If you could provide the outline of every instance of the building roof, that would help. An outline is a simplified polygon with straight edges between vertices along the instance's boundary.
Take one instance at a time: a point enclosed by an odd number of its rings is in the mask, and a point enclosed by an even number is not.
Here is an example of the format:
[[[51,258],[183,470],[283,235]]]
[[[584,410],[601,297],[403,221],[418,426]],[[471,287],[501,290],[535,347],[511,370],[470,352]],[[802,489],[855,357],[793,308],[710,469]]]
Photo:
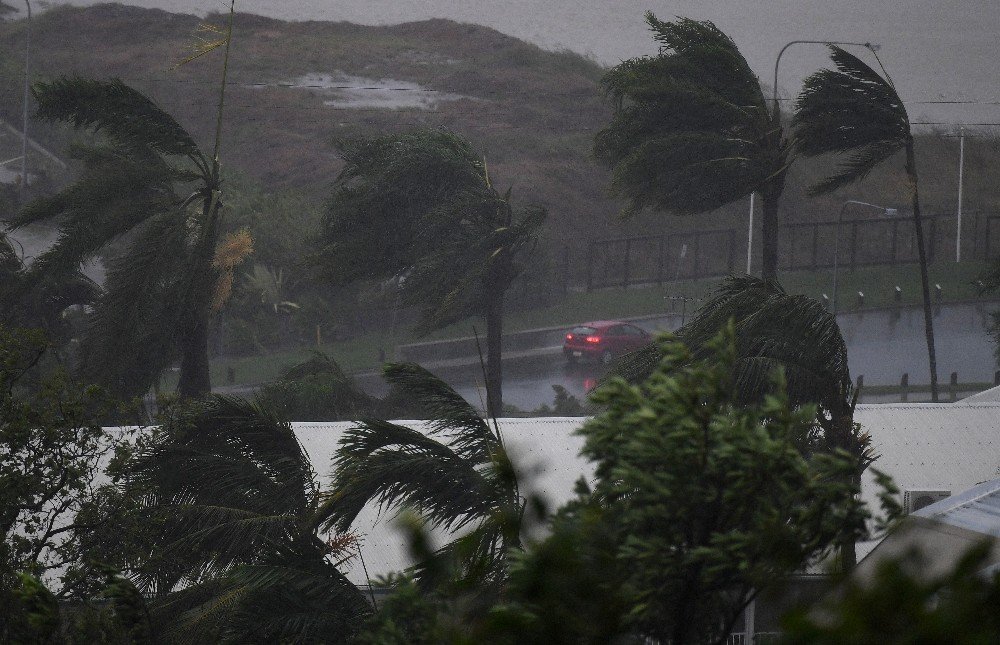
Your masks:
[[[970,405],[986,403],[1000,403],[1000,385],[983,391],[960,400],[953,405]]]
[[[996,538],[1000,538],[1000,479],[992,479],[963,492],[936,502],[912,513],[913,516],[921,517]]]
[[[879,457],[874,467],[892,476],[900,490],[930,490],[963,491],[997,476],[1000,463],[1000,403],[955,405],[953,404],[870,404],[857,406],[855,418],[872,437],[872,445]],[[582,477],[591,480],[594,467],[578,455],[584,441],[575,432],[586,419],[580,417],[502,418],[499,423],[513,460],[526,474],[522,491],[528,494],[538,493],[554,509],[572,498],[575,482]],[[411,563],[406,553],[404,536],[394,527],[391,515],[368,507],[353,525],[362,538],[362,552],[371,578],[407,568]],[[324,488],[329,487],[332,458],[341,436],[353,422],[332,423],[294,423],[293,428],[311,460]],[[878,511],[878,492],[870,470],[862,481],[862,499]],[[366,583],[360,566],[356,566],[347,574],[355,583]],[[399,421],[404,425],[423,430],[427,422]],[[859,544],[859,556],[867,553],[875,544]]]

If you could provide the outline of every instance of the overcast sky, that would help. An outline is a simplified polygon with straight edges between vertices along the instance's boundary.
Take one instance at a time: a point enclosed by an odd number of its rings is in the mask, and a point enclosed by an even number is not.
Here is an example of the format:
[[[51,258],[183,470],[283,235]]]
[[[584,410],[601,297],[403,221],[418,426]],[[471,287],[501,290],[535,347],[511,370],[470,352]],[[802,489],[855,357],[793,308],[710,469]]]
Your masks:
[[[775,56],[785,43],[794,39],[830,39],[880,43],[880,56],[908,103],[913,120],[1000,123],[1000,40],[996,34],[1000,25],[1000,0],[656,0],[506,0],[502,2],[481,0],[237,0],[237,10],[293,20],[344,20],[367,24],[395,23],[438,17],[488,25],[501,31],[549,48],[567,48],[589,55],[605,64],[656,51],[641,17],[648,8],[664,19],[680,16],[711,20],[733,37],[766,84],[771,85]],[[796,90],[803,77],[826,61],[822,47],[813,45],[797,45],[782,58],[778,85],[784,90]],[[229,7],[220,0],[130,0],[129,4],[200,14]],[[972,105],[929,104],[925,101],[975,101]],[[88,0],[74,0],[73,4],[95,4]]]

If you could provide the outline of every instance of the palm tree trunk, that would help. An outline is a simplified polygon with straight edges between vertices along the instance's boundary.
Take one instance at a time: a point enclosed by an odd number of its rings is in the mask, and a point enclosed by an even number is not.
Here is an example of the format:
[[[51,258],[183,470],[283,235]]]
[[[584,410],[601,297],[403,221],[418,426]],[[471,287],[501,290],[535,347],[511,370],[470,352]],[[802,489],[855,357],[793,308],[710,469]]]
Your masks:
[[[920,271],[924,314],[925,332],[928,353],[932,402],[938,402],[938,392],[936,366],[936,356],[934,340],[933,323],[929,286],[928,265],[925,248],[919,199],[918,182],[913,141],[912,136],[907,138],[906,151],[906,170],[911,186],[912,205]]]
[[[766,280],[776,280],[778,267],[778,236],[779,232],[778,209],[781,192],[780,188],[776,190],[768,184],[761,192],[762,200],[762,272],[761,277]]]
[[[488,301],[486,307],[487,347],[486,366],[487,415],[494,418],[501,416],[503,408],[502,397],[502,376],[501,349],[503,320],[504,290],[496,289],[487,295]]]
[[[178,387],[178,393],[181,398],[198,398],[208,394],[211,390],[208,353],[208,331],[209,323],[207,309],[204,316],[199,316],[187,330],[181,340],[182,346],[182,354]]]
[[[205,198],[202,217],[203,229],[195,251],[187,301],[189,307],[182,322],[180,343],[182,352],[178,392],[181,398],[200,398],[211,391],[208,348],[212,293],[217,277],[217,271],[212,265],[217,237],[219,213],[218,195],[214,190],[211,196]]]

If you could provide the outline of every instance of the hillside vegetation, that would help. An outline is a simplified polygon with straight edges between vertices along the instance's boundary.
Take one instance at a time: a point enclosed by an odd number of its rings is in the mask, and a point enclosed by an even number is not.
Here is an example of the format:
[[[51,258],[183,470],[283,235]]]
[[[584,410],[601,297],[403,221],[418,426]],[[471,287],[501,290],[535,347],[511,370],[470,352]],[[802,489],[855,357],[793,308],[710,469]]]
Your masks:
[[[485,27],[438,20],[390,26],[362,26],[346,23],[280,21],[241,13],[237,18],[223,154],[224,163],[271,192],[293,192],[320,207],[340,166],[331,143],[334,139],[425,126],[447,127],[467,137],[481,149],[496,181],[550,209],[549,239],[566,241],[743,223],[747,205],[735,204],[715,214],[679,219],[652,213],[623,223],[616,216],[621,206],[606,195],[608,172],[592,161],[592,135],[608,121],[609,111],[597,88],[603,69],[596,63],[575,53],[547,51]],[[191,48],[200,19],[194,16],[110,4],[85,8],[57,7],[35,16],[33,75],[37,79],[63,74],[121,78],[153,97],[202,139],[207,139],[214,122],[216,65],[207,60],[174,69]],[[807,198],[804,189],[826,170],[823,163],[799,161],[792,170],[782,207],[784,220],[832,219],[844,198],[858,198],[892,205],[906,203],[902,182],[890,166],[846,194],[817,199]],[[929,132],[921,138],[918,156],[927,212],[952,212],[957,198],[957,139]],[[997,210],[998,198],[987,172],[1000,156],[997,141],[979,132],[966,143],[966,209]],[[20,124],[19,52],[23,52],[24,22],[0,23],[0,51],[9,53],[0,60],[0,114],[11,123]],[[68,135],[35,125],[34,133],[55,151],[64,151]],[[208,16],[207,22],[221,24],[220,16]]]

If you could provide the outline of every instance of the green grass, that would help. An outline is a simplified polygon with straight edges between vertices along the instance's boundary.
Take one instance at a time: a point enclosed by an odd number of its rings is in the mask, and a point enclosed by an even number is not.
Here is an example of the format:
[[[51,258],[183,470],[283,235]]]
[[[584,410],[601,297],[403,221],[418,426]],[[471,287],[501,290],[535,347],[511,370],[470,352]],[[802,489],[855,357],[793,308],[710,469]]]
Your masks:
[[[719,279],[705,279],[632,289],[607,289],[590,292],[571,292],[554,305],[526,311],[511,312],[505,320],[505,332],[512,332],[536,328],[570,325],[588,320],[625,318],[681,311],[681,301],[665,299],[671,297],[705,298],[718,283]],[[858,310],[857,291],[865,292],[865,309],[894,304],[894,287],[901,286],[903,304],[920,304],[920,280],[916,265],[898,267],[880,267],[841,272],[839,280],[839,311],[846,312]],[[483,323],[471,320],[444,328],[420,339],[404,328],[393,339],[383,332],[366,334],[350,340],[324,344],[320,349],[337,360],[345,371],[356,372],[379,368],[380,348],[391,358],[396,345],[425,340],[438,340],[472,335],[473,324],[483,333]],[[228,384],[227,369],[234,368],[236,384],[255,384],[278,378],[288,367],[307,358],[311,350],[306,348],[260,356],[215,359],[212,363],[212,382],[219,386]],[[978,297],[974,281],[985,265],[979,262],[955,263],[938,262],[929,269],[931,284],[942,284],[942,302],[969,301]],[[786,272],[779,277],[788,291],[816,297],[831,293],[832,271],[812,272]],[[700,304],[697,300],[687,302],[688,315]],[[175,373],[164,385],[172,386],[176,380]]]

